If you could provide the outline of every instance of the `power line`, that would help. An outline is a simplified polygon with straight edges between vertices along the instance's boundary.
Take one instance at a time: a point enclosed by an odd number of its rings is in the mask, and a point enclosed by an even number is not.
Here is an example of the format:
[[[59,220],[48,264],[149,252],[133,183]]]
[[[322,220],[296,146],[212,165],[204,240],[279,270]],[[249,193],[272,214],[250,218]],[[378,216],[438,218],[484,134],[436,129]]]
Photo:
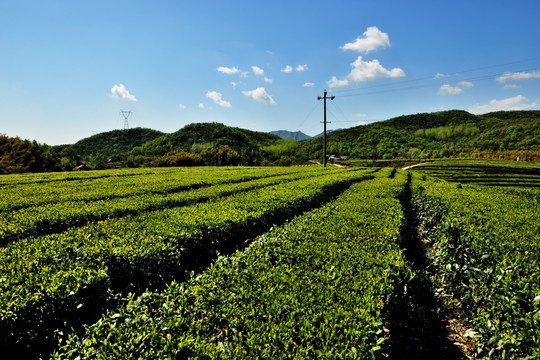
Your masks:
[[[426,80],[435,80],[438,78],[435,76],[428,76],[419,78],[403,80],[399,81],[394,81],[390,83],[359,87],[355,88],[344,89],[334,92],[342,97],[348,95],[340,95],[348,92],[352,92],[367,89],[383,87],[394,86],[397,84],[404,84],[408,83],[421,81]],[[489,69],[505,66],[518,64],[527,62],[540,61],[540,57],[536,57],[538,58],[533,58],[521,60],[500,64],[490,65],[482,67],[475,68],[452,72],[446,77],[452,76],[456,76],[467,73]],[[521,71],[528,71],[533,69],[527,70],[518,70]],[[497,77],[503,74],[498,74]]]
[[[356,88],[345,89],[334,92],[336,94],[340,94],[339,97],[353,97],[402,91],[433,87],[439,87],[446,84],[458,84],[464,81],[480,81],[492,79],[499,77],[510,71],[501,72],[494,74],[473,76],[466,78],[457,79],[450,81],[448,79],[435,82],[408,86],[396,87],[396,85],[412,83],[430,80],[444,79],[445,78],[483,70],[529,62],[540,61],[540,57],[520,60],[500,64],[496,64],[458,71],[440,77],[432,76],[398,81],[394,81],[390,83],[367,86]],[[384,119],[374,119],[367,120],[363,119],[355,120],[347,120],[348,118],[336,102],[332,102],[344,120],[333,120],[333,122],[344,123],[372,122],[383,121]],[[307,119],[311,116],[320,103],[318,101],[315,105],[304,118],[298,127],[297,131],[303,126]],[[511,71],[511,73],[534,71],[540,70],[537,68],[524,69]],[[327,97],[326,89],[324,97],[318,97],[318,100],[325,98],[333,100],[336,96]],[[325,135],[326,133],[326,101],[325,104]],[[329,109],[329,113],[335,118],[338,117]],[[383,88],[379,90],[367,91],[365,90]]]
[[[342,116],[345,121],[335,121],[338,122],[348,122],[347,117],[341,108],[338,104],[338,102],[332,102],[332,104],[339,112]]]
[[[387,120],[388,119],[365,119],[349,120],[350,118],[345,113],[339,105],[339,101],[332,101],[332,106],[336,108],[341,116],[344,120],[332,120],[333,123],[356,123],[363,122],[370,123]],[[336,118],[338,117],[329,109],[329,112]]]
[[[345,94],[339,96],[341,97],[353,97],[367,95],[377,94],[409,90],[432,87],[437,87],[441,86],[445,84],[457,84],[462,81],[479,81],[493,79],[505,74],[503,73],[494,74],[481,76],[461,79],[462,80],[446,81],[442,81],[434,83],[429,84],[425,84],[413,86],[403,87],[374,91],[370,91],[353,94]],[[524,72],[529,71],[540,70],[536,68],[521,70],[516,72]],[[366,87],[364,89],[368,89],[371,87]],[[361,90],[360,88],[355,90]],[[410,81],[415,81],[414,79]]]
[[[315,110],[320,104],[320,102],[317,102],[310,112],[306,115],[300,124],[297,129],[298,132],[308,118],[312,115]]]

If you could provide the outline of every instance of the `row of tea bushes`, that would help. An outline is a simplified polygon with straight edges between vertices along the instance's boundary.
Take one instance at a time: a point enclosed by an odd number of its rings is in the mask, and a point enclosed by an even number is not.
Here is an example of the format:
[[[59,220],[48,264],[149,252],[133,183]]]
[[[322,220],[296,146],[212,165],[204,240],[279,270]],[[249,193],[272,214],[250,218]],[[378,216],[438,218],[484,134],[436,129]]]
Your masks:
[[[55,330],[67,331],[73,323],[88,321],[88,316],[108,306],[110,292],[142,291],[146,288],[159,288],[172,279],[183,276],[184,272],[203,266],[219,251],[229,251],[245,246],[244,242],[269,228],[276,222],[282,222],[335,196],[353,183],[369,178],[363,171],[343,171],[325,173],[296,180],[291,179],[229,196],[217,196],[206,202],[119,218],[108,219],[56,234],[19,240],[0,250],[0,332],[4,335],[0,340],[2,347],[30,352],[50,342]],[[215,187],[224,195],[228,186],[232,189],[240,183],[222,185],[226,188]],[[211,191],[214,187],[198,189]]]
[[[418,172],[447,181],[489,186],[524,187],[533,187],[540,188],[540,165],[534,163],[499,160],[443,160],[431,162],[427,162],[412,168],[414,172]]]
[[[184,283],[173,282],[163,292],[146,292],[139,296],[133,296],[126,306],[108,314],[88,329],[84,336],[72,336],[62,343],[61,349],[52,356],[56,359],[76,359],[136,358],[140,359],[209,358],[231,359],[254,358],[329,358],[366,359],[378,354],[387,337],[383,320],[383,309],[393,295],[394,287],[412,276],[398,244],[403,214],[397,196],[403,189],[408,177],[400,170],[389,179],[390,171],[381,170],[375,179],[355,184],[338,198],[322,207],[299,216],[283,226],[274,228],[261,236],[244,251],[221,257],[206,271]]]
[[[231,168],[221,167],[219,168],[175,168],[173,172],[169,169],[155,169],[151,172],[139,170],[135,172],[126,170],[124,175],[113,176],[114,172],[109,176],[102,176],[98,178],[86,178],[65,180],[61,177],[55,181],[42,182],[37,179],[33,182],[28,182],[0,187],[0,198],[4,201],[0,203],[1,212],[7,212],[30,207],[55,204],[63,202],[83,202],[105,200],[148,194],[166,194],[224,183],[246,181],[264,177],[275,176],[297,173],[307,173],[317,171],[317,167],[261,168],[243,168],[241,172]],[[11,175],[10,178],[16,177],[21,175]]]
[[[224,171],[222,176],[204,180],[200,177],[191,177],[176,183],[183,191],[173,191],[169,193],[162,188],[159,192],[148,192],[148,181],[141,177],[137,177],[137,185],[132,185],[132,196],[105,198],[91,201],[87,200],[67,201],[33,206],[10,212],[4,211],[0,216],[0,244],[5,244],[26,237],[44,235],[64,231],[70,227],[83,225],[88,222],[166,208],[177,207],[233,193],[313,176],[313,172],[307,171],[302,172],[298,171],[291,174],[279,175],[259,173],[257,177],[239,174],[235,177]],[[61,187],[58,191],[64,194],[70,194],[75,197],[78,189]],[[98,185],[93,185],[93,194],[105,194]],[[136,190],[138,185],[143,190]],[[167,190],[171,191],[170,184]]]
[[[540,358],[540,205],[535,197],[521,195],[519,190],[450,184],[443,181],[421,180],[421,176],[415,176],[413,183],[415,197],[414,201],[422,227],[425,231],[424,235],[430,247],[430,256],[436,268],[438,286],[442,290],[446,301],[462,311],[464,323],[473,324],[466,334],[474,339],[476,350],[476,358],[483,359],[535,359]]]

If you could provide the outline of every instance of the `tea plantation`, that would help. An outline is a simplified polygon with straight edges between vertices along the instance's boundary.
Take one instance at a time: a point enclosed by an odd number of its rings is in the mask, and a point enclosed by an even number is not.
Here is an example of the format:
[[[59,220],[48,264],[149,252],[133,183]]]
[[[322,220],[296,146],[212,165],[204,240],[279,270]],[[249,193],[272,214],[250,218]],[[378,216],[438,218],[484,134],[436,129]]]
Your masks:
[[[540,357],[540,183],[537,166],[504,162],[468,162],[457,177],[456,163],[429,163],[407,171],[389,168],[323,168],[319,166],[157,168],[70,173],[8,175],[0,177],[0,348],[5,359],[290,359],[428,359],[534,359]]]

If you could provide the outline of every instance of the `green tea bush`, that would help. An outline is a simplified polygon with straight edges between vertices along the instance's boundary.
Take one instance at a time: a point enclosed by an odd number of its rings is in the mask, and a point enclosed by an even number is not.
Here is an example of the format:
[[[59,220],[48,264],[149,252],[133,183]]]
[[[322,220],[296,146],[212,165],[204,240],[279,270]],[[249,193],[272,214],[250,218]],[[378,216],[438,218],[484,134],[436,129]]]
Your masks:
[[[146,292],[139,296],[132,296],[130,302],[119,310],[109,313],[89,328],[84,336],[71,336],[54,355],[54,359],[92,358],[96,359],[115,358],[159,359],[186,358],[200,359],[287,358],[363,359],[374,357],[387,339],[382,313],[394,291],[394,286],[411,275],[398,244],[402,215],[401,206],[396,197],[406,182],[406,176],[400,171],[390,180],[389,171],[378,172],[376,179],[357,183],[335,200],[322,207],[299,216],[283,226],[276,227],[261,236],[244,251],[218,258],[208,270],[184,283],[172,282],[164,292]]]
[[[466,334],[474,339],[476,358],[481,359],[535,359],[540,357],[540,223],[539,219],[540,207],[537,199],[520,195],[518,190],[512,190],[465,185],[461,186],[441,181],[421,181],[419,177],[414,177],[414,200],[423,228],[427,230],[424,235],[430,246],[430,256],[436,268],[436,281],[442,290],[446,301],[463,313],[463,321],[472,325]]]

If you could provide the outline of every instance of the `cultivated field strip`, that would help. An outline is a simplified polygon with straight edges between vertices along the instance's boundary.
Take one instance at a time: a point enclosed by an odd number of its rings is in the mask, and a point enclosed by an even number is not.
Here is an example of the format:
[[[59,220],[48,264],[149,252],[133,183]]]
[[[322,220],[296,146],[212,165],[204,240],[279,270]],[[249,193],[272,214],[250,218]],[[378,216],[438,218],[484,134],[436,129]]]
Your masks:
[[[162,292],[146,292],[141,297],[133,296],[126,306],[109,313],[80,337],[72,335],[53,358],[58,359],[91,358],[135,358],[139,359],[192,358],[240,359],[245,358],[336,358],[359,359],[370,358],[379,352],[387,336],[384,329],[383,310],[394,292],[394,286],[411,275],[398,243],[403,215],[398,197],[408,179],[402,170],[389,179],[390,169],[376,173],[376,179],[357,183],[335,200],[322,207],[299,216],[286,225],[272,229],[260,237],[246,250],[227,257],[220,257],[207,271],[185,283],[174,282]]]
[[[164,191],[156,192],[145,192],[139,195],[137,191],[133,196],[92,201],[84,200],[54,203],[29,207],[15,211],[3,212],[0,216],[0,245],[31,236],[39,236],[64,231],[70,227],[83,225],[90,221],[96,221],[111,217],[117,217],[165,208],[183,206],[236,192],[245,191],[256,188],[311,176],[315,174],[306,168],[306,171],[298,171],[283,175],[270,172],[264,175],[259,171],[258,176],[238,173],[238,175],[231,177],[230,172],[226,172],[222,177],[217,176],[214,180],[203,180],[202,173],[192,176],[181,185],[184,191],[173,191],[169,188],[170,193]],[[140,187],[146,188],[144,180],[139,180]],[[94,192],[99,191],[99,186],[94,187]],[[205,181],[207,185],[202,186],[200,181]],[[73,188],[65,191],[72,192]],[[188,185],[191,179],[192,184]]]
[[[6,334],[1,340],[3,348],[12,348],[28,353],[49,345],[55,330],[67,331],[72,325],[87,321],[111,304],[113,293],[162,287],[167,281],[184,276],[185,271],[196,269],[205,264],[218,252],[228,252],[245,245],[245,241],[267,230],[275,223],[279,223],[301,212],[319,205],[342,191],[352,183],[371,178],[366,171],[319,171],[317,175],[306,176],[300,172],[281,179],[277,176],[257,180],[260,184],[228,196],[234,188],[246,183],[224,184],[220,194],[212,197],[207,194],[206,202],[108,219],[47,236],[27,237],[11,243],[0,250],[0,301],[3,305],[0,315],[0,333]],[[185,194],[209,191],[220,188],[216,186],[189,191]]]
[[[65,182],[81,180],[88,180],[106,178],[111,178],[115,179],[125,177],[137,176],[141,175],[144,176],[155,173],[157,169],[159,171],[165,171],[160,169],[144,168],[138,169],[131,169],[127,171],[123,169],[100,171],[63,172],[45,173],[27,173],[10,176],[4,176],[0,177],[0,187],[7,186],[15,186],[27,184],[43,184],[51,182]]]
[[[475,359],[540,359],[540,206],[536,191],[463,185],[458,185],[441,181],[423,180],[420,174],[414,178],[414,200],[425,236],[431,248],[429,252],[437,273],[438,286],[446,302],[457,308],[462,315],[464,324],[472,324],[465,334],[474,341]]]
[[[7,212],[24,208],[45,205],[50,205],[63,202],[98,201],[147,194],[166,194],[224,183],[246,181],[264,177],[284,175],[299,172],[310,172],[308,168],[276,168],[268,168],[264,171],[259,168],[247,168],[240,171],[222,168],[179,168],[176,172],[153,170],[158,172],[146,174],[135,174],[131,176],[118,176],[113,179],[105,177],[49,183],[44,184],[37,182],[20,185],[7,186],[0,188],[0,211]]]
[[[506,187],[508,188],[503,188],[501,191],[508,194],[513,195],[514,195],[531,200],[540,201],[540,188],[522,188]]]
[[[452,182],[469,183],[478,185],[516,187],[540,187],[540,166],[529,163],[523,163],[508,161],[476,160],[445,160],[426,163],[414,167],[413,171],[422,173]]]

